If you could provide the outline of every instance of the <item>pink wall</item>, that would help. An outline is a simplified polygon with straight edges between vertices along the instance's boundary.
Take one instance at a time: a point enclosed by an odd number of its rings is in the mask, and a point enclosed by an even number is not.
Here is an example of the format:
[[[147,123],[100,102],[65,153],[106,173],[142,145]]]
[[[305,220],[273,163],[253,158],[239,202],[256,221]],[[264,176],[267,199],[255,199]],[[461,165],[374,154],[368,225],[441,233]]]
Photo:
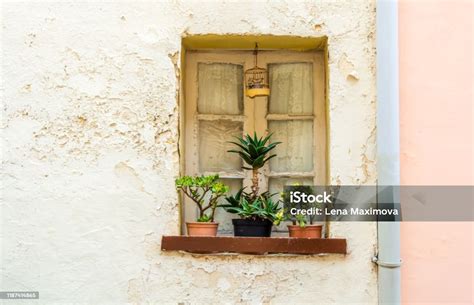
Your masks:
[[[402,185],[474,185],[473,141],[473,97],[472,93],[473,41],[473,2],[469,0],[461,1],[432,1],[406,0],[399,3],[400,76],[401,178]],[[402,242],[401,247],[403,263],[402,270],[402,299],[404,304],[474,304],[473,287],[474,261],[474,223],[401,223]]]

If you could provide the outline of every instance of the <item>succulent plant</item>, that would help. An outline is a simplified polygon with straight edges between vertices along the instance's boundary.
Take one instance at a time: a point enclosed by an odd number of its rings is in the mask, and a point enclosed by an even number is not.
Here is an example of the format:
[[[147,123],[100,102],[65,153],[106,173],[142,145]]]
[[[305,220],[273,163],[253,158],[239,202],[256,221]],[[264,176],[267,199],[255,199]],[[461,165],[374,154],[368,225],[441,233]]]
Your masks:
[[[243,187],[235,195],[226,197],[227,204],[221,206],[225,208],[227,212],[238,214],[241,218],[257,220],[258,219],[266,219],[273,222],[277,217],[278,212],[280,211],[279,200],[275,201],[272,198],[273,194],[266,192],[259,194],[258,170],[264,166],[266,162],[275,157],[277,155],[269,153],[281,142],[270,142],[272,134],[270,134],[265,137],[258,137],[255,132],[253,137],[248,134],[243,137],[236,137],[237,141],[230,142],[235,145],[240,149],[229,150],[228,152],[235,153],[239,155],[245,164],[242,169],[252,170],[252,181],[251,192],[245,192]]]
[[[266,219],[274,222],[278,218],[278,214],[280,210],[279,201],[275,202],[272,198],[273,194],[268,193],[270,192],[265,192],[256,197],[251,194],[244,192],[243,188],[234,196],[230,196],[226,197],[227,204],[220,206],[224,207],[227,212],[236,214],[245,219]]]
[[[196,203],[199,211],[199,215],[198,222],[213,222],[216,208],[218,207],[218,199],[225,195],[229,190],[228,186],[218,181],[219,177],[218,175],[209,175],[207,176],[184,176],[175,180],[175,183],[177,190],[181,191],[188,197]],[[209,209],[211,213],[206,213]]]
[[[254,197],[258,197],[258,169],[264,166],[266,162],[276,156],[276,154],[269,155],[270,151],[274,149],[280,142],[268,143],[272,135],[271,133],[265,137],[258,137],[255,132],[253,137],[248,134],[243,137],[235,137],[239,142],[230,142],[240,148],[240,150],[230,150],[227,152],[235,153],[239,155],[242,159],[248,166],[243,166],[243,169],[252,170],[252,190]]]

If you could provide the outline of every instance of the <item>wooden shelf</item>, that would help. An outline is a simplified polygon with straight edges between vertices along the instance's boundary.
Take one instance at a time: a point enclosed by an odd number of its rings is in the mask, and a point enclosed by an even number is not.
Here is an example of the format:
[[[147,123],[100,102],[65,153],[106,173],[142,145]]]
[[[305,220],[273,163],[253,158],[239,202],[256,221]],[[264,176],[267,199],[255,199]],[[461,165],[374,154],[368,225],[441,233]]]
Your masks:
[[[347,254],[347,246],[346,239],[335,238],[327,239],[294,238],[284,237],[227,237],[221,236],[213,237],[191,236],[162,236],[161,251],[184,251],[194,253],[231,253],[254,254],[272,254],[276,253],[289,254]]]

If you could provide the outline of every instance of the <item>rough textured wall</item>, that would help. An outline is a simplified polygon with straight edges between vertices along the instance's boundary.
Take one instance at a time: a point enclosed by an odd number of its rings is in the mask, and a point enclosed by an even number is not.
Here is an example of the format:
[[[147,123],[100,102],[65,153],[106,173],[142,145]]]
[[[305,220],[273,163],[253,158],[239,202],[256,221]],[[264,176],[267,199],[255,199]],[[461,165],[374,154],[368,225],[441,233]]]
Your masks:
[[[2,18],[2,72],[3,84],[2,147],[2,265],[2,290],[38,290],[43,301],[49,304],[72,302],[95,303],[237,303],[356,303],[376,304],[376,271],[370,261],[376,242],[376,225],[367,223],[333,224],[333,235],[348,238],[349,255],[345,256],[308,257],[202,256],[159,252],[161,234],[178,234],[178,204],[172,180],[179,174],[177,87],[176,75],[182,36],[190,34],[277,34],[329,37],[330,107],[330,164],[332,181],[347,184],[372,183],[376,182],[375,161],[375,51],[374,47],[375,15],[374,3],[367,1],[340,1],[248,3],[173,2],[166,3],[37,4],[3,3]]]

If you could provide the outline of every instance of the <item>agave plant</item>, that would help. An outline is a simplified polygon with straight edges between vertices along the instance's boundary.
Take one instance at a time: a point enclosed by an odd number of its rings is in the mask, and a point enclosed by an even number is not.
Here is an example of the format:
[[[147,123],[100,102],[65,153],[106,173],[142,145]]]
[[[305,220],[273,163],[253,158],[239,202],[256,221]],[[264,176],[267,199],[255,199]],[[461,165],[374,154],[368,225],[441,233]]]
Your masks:
[[[222,205],[226,210],[227,212],[234,213],[238,215],[244,219],[251,219],[255,220],[260,219],[266,219],[272,222],[278,219],[278,214],[281,209],[279,206],[279,201],[273,201],[270,195],[266,192],[257,197],[250,197],[245,194],[243,194],[241,189],[238,194],[234,197],[227,197],[226,200],[230,203],[227,205]]]
[[[235,137],[239,142],[230,142],[240,148],[240,150],[230,150],[227,152],[237,153],[248,166],[243,166],[242,169],[252,170],[252,190],[253,196],[255,199],[258,195],[259,186],[258,188],[258,169],[264,166],[267,161],[276,156],[276,154],[269,155],[270,151],[282,142],[278,142],[268,143],[272,135],[271,133],[265,137],[258,138],[256,132],[252,138],[248,133],[245,137]]]
[[[259,198],[259,202],[263,203],[265,204],[267,200],[272,200],[272,197],[277,193],[272,194],[268,191],[262,193],[257,197],[253,196],[253,193],[245,192],[245,187],[239,190],[234,196],[228,196],[224,199],[228,202],[225,204],[219,205],[219,207],[223,207],[227,212],[232,213],[237,213],[238,208],[242,207],[242,201],[253,202],[255,198]]]

